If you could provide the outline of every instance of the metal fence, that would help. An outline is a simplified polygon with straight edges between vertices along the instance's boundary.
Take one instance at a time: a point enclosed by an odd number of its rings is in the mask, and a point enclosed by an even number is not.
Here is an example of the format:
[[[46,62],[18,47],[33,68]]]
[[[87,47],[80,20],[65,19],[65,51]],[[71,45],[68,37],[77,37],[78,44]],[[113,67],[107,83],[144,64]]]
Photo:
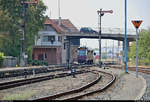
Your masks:
[[[17,63],[17,58],[15,57],[9,56],[5,56],[5,59],[3,63],[3,67],[16,67]]]

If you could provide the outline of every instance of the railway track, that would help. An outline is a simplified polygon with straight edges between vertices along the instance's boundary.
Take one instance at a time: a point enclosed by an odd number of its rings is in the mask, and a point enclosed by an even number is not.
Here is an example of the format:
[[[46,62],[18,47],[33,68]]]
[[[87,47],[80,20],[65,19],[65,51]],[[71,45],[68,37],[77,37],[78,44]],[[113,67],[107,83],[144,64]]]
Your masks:
[[[150,68],[148,68],[138,67],[138,72],[141,72],[146,74],[150,74]],[[136,71],[136,67],[128,67],[128,70],[132,71]],[[108,66],[112,68],[123,69],[123,67],[119,66]]]
[[[67,67],[60,66],[60,68],[58,68],[54,66],[52,67],[51,65],[50,69],[48,66],[47,70],[48,69],[45,73],[41,72],[43,73],[37,73],[39,74],[35,73],[31,75],[28,75],[28,74],[16,77],[2,78],[0,78],[0,84],[3,83],[4,83],[20,80],[24,80],[26,76],[26,79],[29,79],[38,77],[47,76],[53,74],[51,75],[55,74],[54,75],[66,72],[66,73],[71,70],[66,68]],[[77,70],[88,69],[90,67],[92,67],[92,65],[79,65],[81,66],[76,65],[72,65],[72,69],[73,68]]]
[[[113,75],[109,73],[104,72],[95,70],[92,70],[92,72],[98,74],[98,78],[93,81],[94,82],[89,83],[86,85],[82,87],[76,89],[70,90],[66,92],[62,92],[51,96],[48,96],[36,99],[34,100],[75,100],[80,99],[85,96],[91,95],[95,93],[104,91],[106,89],[115,81],[116,77]],[[101,85],[102,83],[100,80],[102,80],[100,79],[104,77],[101,76],[102,72],[105,76],[106,75],[110,77],[112,78],[104,84],[104,82],[103,85]],[[106,79],[102,79],[104,80]],[[96,86],[96,90],[95,88]]]
[[[26,68],[26,75],[33,75],[33,71],[35,75],[36,75],[44,73],[49,73],[59,71],[67,71],[71,70],[65,67],[67,66],[46,66],[48,67],[43,67],[40,69],[45,69],[40,71],[35,68],[35,69]],[[10,70],[12,71],[6,71],[5,73],[5,71],[2,73],[0,75],[1,80],[3,78],[14,78],[12,77],[16,78],[14,77],[24,76],[25,75],[25,71],[21,69],[16,70],[18,71],[14,71]],[[87,67],[85,68],[90,67],[94,65],[73,65],[72,63],[71,67],[77,69],[78,69],[84,68]]]
[[[13,81],[2,83],[0,83],[0,90],[9,89],[7,88],[12,88],[20,86],[27,84],[29,84],[42,81],[48,80],[56,78],[60,78],[68,76],[71,76],[71,74],[67,73],[61,73],[59,74],[58,74],[54,75],[56,74],[44,76],[34,78],[19,80]],[[80,71],[76,71],[75,75],[76,74],[88,73],[89,71],[86,70],[82,70]]]

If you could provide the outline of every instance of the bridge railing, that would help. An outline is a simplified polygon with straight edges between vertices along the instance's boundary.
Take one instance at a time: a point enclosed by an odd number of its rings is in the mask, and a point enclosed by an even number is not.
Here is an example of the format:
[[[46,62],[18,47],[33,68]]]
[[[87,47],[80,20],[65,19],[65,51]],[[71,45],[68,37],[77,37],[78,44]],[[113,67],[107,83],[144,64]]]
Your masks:
[[[102,33],[116,34],[125,34],[125,30],[124,29],[116,28],[102,28]],[[127,29],[127,35],[135,35],[136,33],[136,31],[132,29]]]
[[[106,28],[102,27],[102,33],[115,34],[124,34],[125,32],[126,31],[122,28]],[[136,33],[135,29],[127,29],[127,35],[136,35]],[[97,27],[87,27],[90,28],[98,32],[99,30],[99,28]],[[80,31],[81,28],[84,28],[82,27],[78,27],[76,28]],[[72,28],[72,31],[74,31],[74,28]],[[71,32],[74,33],[76,32]]]

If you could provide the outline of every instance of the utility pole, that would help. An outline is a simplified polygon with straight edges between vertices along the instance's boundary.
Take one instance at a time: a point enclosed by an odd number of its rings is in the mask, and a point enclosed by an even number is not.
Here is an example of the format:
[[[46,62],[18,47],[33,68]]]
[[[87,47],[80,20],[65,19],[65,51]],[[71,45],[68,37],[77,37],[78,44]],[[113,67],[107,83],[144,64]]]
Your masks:
[[[71,46],[70,38],[68,38],[68,69],[70,69],[71,71],[70,64],[70,44]]]
[[[118,39],[118,54],[117,52],[118,58],[118,63],[119,65],[120,57],[119,59],[120,51],[120,41]]]
[[[113,42],[112,54],[113,61],[112,61],[114,64],[114,39]]]
[[[101,63],[102,65],[101,58],[101,17],[104,16],[104,13],[113,13],[113,11],[112,10],[106,11],[102,11],[102,9],[98,10],[97,12],[99,16],[100,21],[99,22],[99,68],[103,67],[102,66]]]
[[[25,52],[26,51],[26,47],[25,43],[26,39],[26,12],[29,4],[30,5],[37,5],[38,3],[38,1],[36,0],[29,2],[25,0],[21,0],[21,4],[23,5],[24,9],[24,22],[22,26],[23,30],[23,34],[22,43],[22,50],[21,61],[20,65],[22,66],[26,66],[27,62],[26,63],[27,56]]]
[[[106,60],[104,61],[107,61],[107,38],[105,43],[106,45],[105,44],[106,47]]]
[[[66,63],[67,69],[70,69],[70,46],[71,44],[69,36],[68,38],[67,36],[65,40],[64,38],[64,45],[65,45],[64,49],[68,50],[66,52]],[[66,49],[66,48],[67,48],[68,49]]]
[[[125,58],[125,62],[124,60],[125,66],[125,73],[129,73],[127,71],[127,0],[125,0],[125,40],[124,38],[125,42],[125,54],[124,52]]]
[[[71,46],[71,38],[69,37],[68,36],[66,40],[67,48],[67,69],[69,69],[71,73],[71,74],[73,77],[74,79],[75,77],[75,69],[73,69],[70,63],[70,60],[71,56],[70,58]]]

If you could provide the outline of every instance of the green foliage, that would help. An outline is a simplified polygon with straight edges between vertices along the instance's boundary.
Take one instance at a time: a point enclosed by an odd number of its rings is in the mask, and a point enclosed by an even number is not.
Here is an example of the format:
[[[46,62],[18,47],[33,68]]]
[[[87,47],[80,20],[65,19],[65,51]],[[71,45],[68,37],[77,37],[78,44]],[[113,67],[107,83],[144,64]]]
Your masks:
[[[28,60],[28,63],[33,65],[38,66],[43,65],[48,66],[48,62],[40,60]]]
[[[21,39],[23,35],[22,29],[21,25],[22,27],[24,20],[24,9],[23,5],[21,5],[20,0],[0,0],[0,38],[0,51],[5,52],[3,53],[7,56],[11,56],[18,57],[20,56],[20,51],[22,46],[21,42],[20,38]],[[29,5],[27,9],[26,18],[26,29],[25,42],[26,52],[28,55],[30,60],[32,58],[31,53],[32,55],[32,47],[34,44],[34,38],[38,33],[43,27],[44,22],[45,18],[44,14],[46,10],[46,7],[42,1],[43,0],[38,0],[38,4],[37,6],[33,5]]]
[[[138,52],[139,64],[144,65],[149,65],[150,63],[150,29],[146,30],[142,30],[139,34],[138,47]],[[131,46],[130,52],[129,53],[129,57],[133,63],[135,63],[136,53],[136,42],[133,42]]]
[[[0,67],[1,67],[5,58],[4,53],[0,52]]]
[[[135,63],[136,50],[136,42],[132,42],[130,49],[130,53],[129,51],[128,56],[132,62],[133,63]]]
[[[33,96],[36,92],[33,90],[34,91],[24,90],[23,92],[17,93],[12,93],[14,94],[9,93],[2,98],[2,100],[26,100]]]

